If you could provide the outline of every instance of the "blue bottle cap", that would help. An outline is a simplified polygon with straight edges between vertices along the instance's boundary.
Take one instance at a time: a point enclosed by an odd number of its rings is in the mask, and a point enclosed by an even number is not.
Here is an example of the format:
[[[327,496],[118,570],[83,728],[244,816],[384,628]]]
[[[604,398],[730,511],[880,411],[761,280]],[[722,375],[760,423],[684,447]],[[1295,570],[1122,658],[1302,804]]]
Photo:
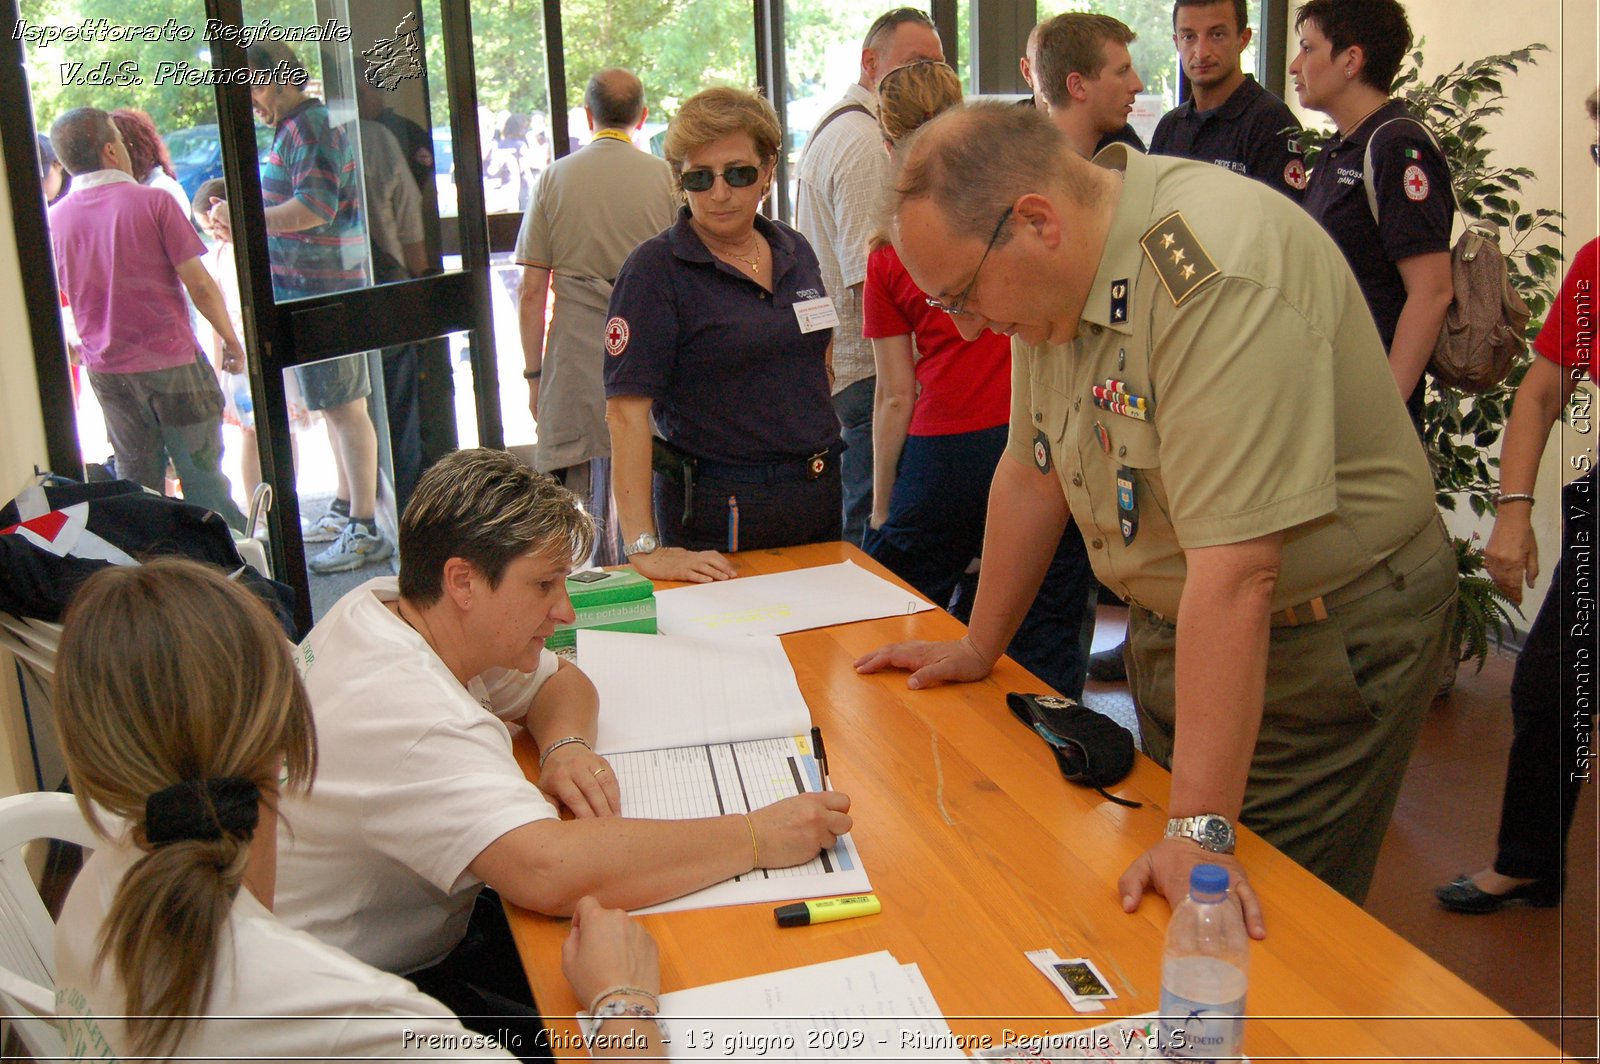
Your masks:
[[[1213,864],[1200,864],[1193,867],[1191,874],[1190,891],[1194,894],[1223,894],[1227,892],[1229,884],[1229,876],[1226,868]]]

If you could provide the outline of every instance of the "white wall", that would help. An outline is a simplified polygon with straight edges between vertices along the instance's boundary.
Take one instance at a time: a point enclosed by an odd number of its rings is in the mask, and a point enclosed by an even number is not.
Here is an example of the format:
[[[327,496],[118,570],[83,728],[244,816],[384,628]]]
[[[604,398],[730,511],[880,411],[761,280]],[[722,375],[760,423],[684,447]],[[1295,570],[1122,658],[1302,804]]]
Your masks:
[[[0,501],[11,498],[33,472],[34,464],[47,465],[42,417],[37,400],[37,386],[22,290],[22,268],[15,239],[8,182],[0,180],[0,320],[9,324],[0,331]],[[10,656],[0,651],[0,796],[33,789],[33,776],[14,664]],[[0,153],[0,173],[4,173],[4,157]]]
[[[1599,232],[1600,171],[1590,159],[1587,147],[1595,141],[1595,126],[1588,120],[1584,102],[1600,81],[1600,61],[1597,57],[1597,9],[1593,0],[1403,0],[1414,32],[1424,53],[1423,75],[1432,78],[1461,62],[1541,43],[1551,48],[1505,86],[1504,113],[1485,122],[1493,163],[1529,167],[1539,179],[1525,184],[1522,200],[1525,209],[1554,208],[1566,212],[1565,240],[1556,242],[1568,258]],[[1586,437],[1558,424],[1546,449],[1536,490],[1534,517],[1544,570],[1533,592],[1523,600],[1527,620],[1517,625],[1525,631],[1543,598],[1559,540],[1559,486],[1573,474],[1569,458],[1585,450],[1597,458],[1593,430]],[[1446,520],[1455,534],[1467,535],[1475,531],[1486,541],[1493,522],[1474,520],[1468,510]],[[1290,80],[1286,80],[1288,102],[1305,124],[1327,127],[1326,115],[1300,109]],[[1290,14],[1291,49],[1284,66],[1292,60],[1295,37]]]

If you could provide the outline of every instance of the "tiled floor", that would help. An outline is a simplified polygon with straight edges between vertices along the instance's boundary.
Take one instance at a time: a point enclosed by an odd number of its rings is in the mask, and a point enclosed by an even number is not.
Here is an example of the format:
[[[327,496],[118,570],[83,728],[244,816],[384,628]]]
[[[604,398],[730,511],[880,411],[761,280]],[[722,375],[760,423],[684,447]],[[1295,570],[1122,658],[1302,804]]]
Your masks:
[[[1492,656],[1481,674],[1464,667],[1451,694],[1434,703],[1409,768],[1366,906],[1369,912],[1510,1012],[1523,1018],[1577,1060],[1596,1056],[1597,817],[1600,793],[1593,785],[1583,790],[1569,842],[1569,882],[1563,906],[1554,910],[1510,907],[1488,916],[1464,916],[1443,911],[1432,895],[1433,888],[1464,872],[1476,871],[1492,860],[1510,733],[1508,690],[1515,659],[1509,654]],[[1126,685],[1089,682],[1084,701],[1127,725],[1133,712]],[[1125,611],[1102,606],[1097,623],[1095,649],[1117,645],[1123,632]]]

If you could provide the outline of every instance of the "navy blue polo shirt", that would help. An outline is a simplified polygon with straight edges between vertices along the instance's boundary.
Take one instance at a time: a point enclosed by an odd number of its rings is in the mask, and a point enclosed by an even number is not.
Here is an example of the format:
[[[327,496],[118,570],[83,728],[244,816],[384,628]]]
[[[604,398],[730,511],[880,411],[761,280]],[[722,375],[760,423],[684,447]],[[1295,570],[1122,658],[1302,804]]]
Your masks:
[[[648,396],[662,437],[696,457],[728,463],[765,464],[807,457],[837,445],[840,429],[831,399],[825,359],[833,329],[801,333],[794,305],[826,295],[815,254],[803,237],[790,227],[758,215],[754,223],[772,248],[773,292],[768,292],[743,273],[713,256],[692,228],[686,206],[670,229],[638,246],[624,264],[614,286],[606,330],[605,386],[607,396]]]
[[[1113,143],[1125,143],[1135,148],[1142,153],[1147,151],[1145,144],[1130,124],[1126,124],[1121,130],[1104,135],[1094,148],[1094,154],[1098,154],[1101,150]]]
[[[1177,156],[1211,163],[1263,182],[1300,202],[1308,181],[1299,139],[1300,125],[1286,104],[1249,77],[1219,106],[1207,111],[1197,111],[1191,98],[1162,117],[1151,139],[1150,154]]]

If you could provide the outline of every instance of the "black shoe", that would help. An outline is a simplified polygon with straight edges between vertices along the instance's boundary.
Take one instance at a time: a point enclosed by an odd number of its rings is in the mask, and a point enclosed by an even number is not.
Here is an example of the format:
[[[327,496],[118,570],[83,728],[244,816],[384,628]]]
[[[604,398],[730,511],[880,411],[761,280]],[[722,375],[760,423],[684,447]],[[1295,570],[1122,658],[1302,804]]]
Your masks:
[[[1522,903],[1532,907],[1549,908],[1559,904],[1561,895],[1560,882],[1551,880],[1537,880],[1521,885],[1501,894],[1493,894],[1482,890],[1474,884],[1470,876],[1461,875],[1450,883],[1435,890],[1435,895],[1445,908],[1454,912],[1470,914],[1485,914],[1495,912],[1508,903]]]
[[[1088,676],[1099,681],[1114,682],[1125,681],[1127,676],[1124,658],[1125,642],[1113,648],[1091,654],[1088,666]]]

